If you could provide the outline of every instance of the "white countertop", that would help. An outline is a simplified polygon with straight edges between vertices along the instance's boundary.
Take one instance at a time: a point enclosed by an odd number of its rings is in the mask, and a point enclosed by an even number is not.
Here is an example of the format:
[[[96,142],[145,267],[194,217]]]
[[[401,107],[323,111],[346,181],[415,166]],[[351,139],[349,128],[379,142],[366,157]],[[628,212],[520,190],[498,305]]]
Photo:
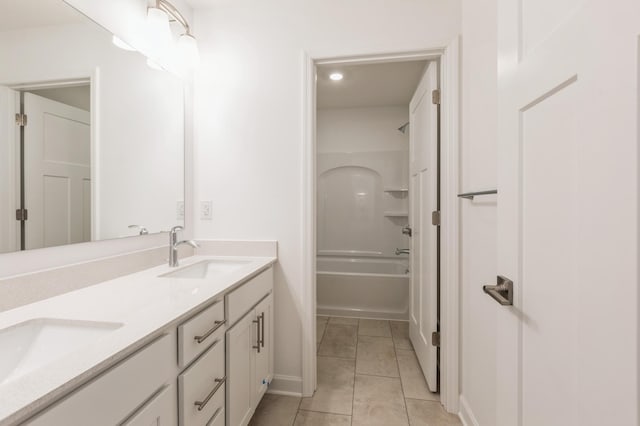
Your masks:
[[[181,268],[206,259],[222,259],[249,260],[248,264],[233,272],[206,279],[172,278],[158,276],[177,270],[166,265],[152,268],[1,313],[0,318],[0,330],[25,321],[45,318],[54,319],[123,323],[123,326],[43,367],[0,385],[0,425],[7,425],[36,412],[90,377],[104,370],[152,340],[163,330],[206,305],[209,300],[226,292],[272,265],[277,259],[273,257],[240,257],[194,256],[181,261]]]

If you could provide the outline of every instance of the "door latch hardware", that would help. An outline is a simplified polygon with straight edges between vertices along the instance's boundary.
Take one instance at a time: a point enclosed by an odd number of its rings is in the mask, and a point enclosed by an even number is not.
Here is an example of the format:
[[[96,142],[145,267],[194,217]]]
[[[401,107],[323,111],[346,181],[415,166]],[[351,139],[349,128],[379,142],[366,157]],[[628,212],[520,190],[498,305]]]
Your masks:
[[[402,228],[402,234],[407,235],[410,237],[412,237],[412,228],[408,225],[407,225]]]
[[[513,305],[513,282],[509,279],[503,276],[497,276],[497,285],[483,285],[483,291],[491,296],[495,300],[502,305],[510,306]]]
[[[440,226],[441,222],[441,216],[440,211],[433,211],[432,214],[432,225],[436,226]]]
[[[17,209],[16,212],[16,220],[19,221],[26,221],[28,218],[28,210],[26,209]]]
[[[432,332],[431,339],[432,346],[439,347],[440,347],[440,332]]]

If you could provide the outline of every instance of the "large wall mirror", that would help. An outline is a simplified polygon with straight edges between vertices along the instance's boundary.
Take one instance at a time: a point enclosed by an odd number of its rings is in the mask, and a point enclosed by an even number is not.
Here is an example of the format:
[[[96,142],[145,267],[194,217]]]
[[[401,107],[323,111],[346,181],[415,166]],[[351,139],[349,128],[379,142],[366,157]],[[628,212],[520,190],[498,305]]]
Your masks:
[[[170,227],[184,222],[184,82],[174,74],[151,68],[142,54],[116,47],[109,32],[61,0],[0,0],[0,253],[167,231]]]

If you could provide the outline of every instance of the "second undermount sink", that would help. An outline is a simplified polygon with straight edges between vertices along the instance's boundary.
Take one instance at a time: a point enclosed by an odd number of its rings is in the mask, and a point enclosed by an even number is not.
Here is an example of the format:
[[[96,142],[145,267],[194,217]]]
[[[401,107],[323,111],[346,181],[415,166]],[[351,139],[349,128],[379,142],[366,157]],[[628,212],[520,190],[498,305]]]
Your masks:
[[[84,321],[42,318],[38,318],[20,323],[0,330],[0,381],[0,385],[10,381],[47,365],[84,346],[88,346],[101,337],[121,327],[124,324],[119,323]]]
[[[218,275],[222,275],[230,273],[242,268],[252,262],[251,261],[245,260],[217,259],[208,259],[163,275],[160,277],[175,278],[181,278],[202,279]]]

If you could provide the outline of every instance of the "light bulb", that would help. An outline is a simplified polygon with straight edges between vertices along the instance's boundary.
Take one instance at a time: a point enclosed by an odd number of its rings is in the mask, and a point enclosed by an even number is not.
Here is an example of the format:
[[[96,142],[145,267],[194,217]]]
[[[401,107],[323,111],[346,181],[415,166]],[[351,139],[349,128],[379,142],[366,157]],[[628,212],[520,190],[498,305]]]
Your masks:
[[[161,46],[166,46],[172,41],[172,35],[169,22],[169,18],[166,12],[157,8],[148,8],[147,17],[148,27],[151,34],[156,40],[157,43]]]
[[[329,78],[333,81],[339,81],[343,79],[343,74],[338,72],[333,72],[335,73],[330,74]]]
[[[199,52],[196,39],[192,35],[188,34],[183,34],[178,41],[178,45],[179,53],[182,59],[185,66],[189,69],[193,69],[199,65],[200,59]]]

